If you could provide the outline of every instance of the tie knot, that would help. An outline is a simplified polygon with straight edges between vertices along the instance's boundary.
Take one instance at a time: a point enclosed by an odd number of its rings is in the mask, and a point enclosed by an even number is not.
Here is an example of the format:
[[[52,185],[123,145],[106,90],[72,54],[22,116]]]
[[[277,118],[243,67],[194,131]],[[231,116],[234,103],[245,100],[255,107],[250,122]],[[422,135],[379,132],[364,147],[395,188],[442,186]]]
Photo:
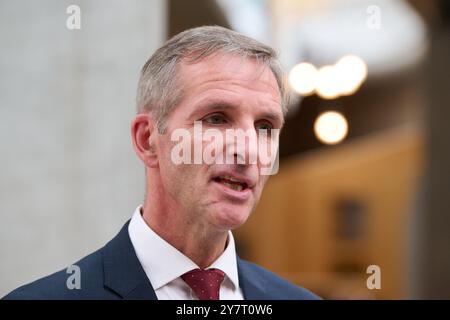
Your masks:
[[[183,280],[187,283],[197,296],[199,300],[219,300],[220,286],[224,279],[225,273],[218,269],[210,269],[204,270],[198,269],[194,269],[181,276]]]

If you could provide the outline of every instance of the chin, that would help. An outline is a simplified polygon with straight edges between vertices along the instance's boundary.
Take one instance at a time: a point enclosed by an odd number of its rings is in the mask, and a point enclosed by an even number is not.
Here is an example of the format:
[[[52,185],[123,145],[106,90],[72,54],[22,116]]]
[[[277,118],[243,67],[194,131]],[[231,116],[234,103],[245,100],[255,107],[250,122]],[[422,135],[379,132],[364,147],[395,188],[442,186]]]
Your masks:
[[[237,208],[234,206],[229,206],[225,207],[217,208],[214,213],[211,213],[212,215],[214,225],[221,229],[226,230],[232,230],[237,228],[241,226],[245,223],[249,216],[251,211],[249,208],[241,206]]]

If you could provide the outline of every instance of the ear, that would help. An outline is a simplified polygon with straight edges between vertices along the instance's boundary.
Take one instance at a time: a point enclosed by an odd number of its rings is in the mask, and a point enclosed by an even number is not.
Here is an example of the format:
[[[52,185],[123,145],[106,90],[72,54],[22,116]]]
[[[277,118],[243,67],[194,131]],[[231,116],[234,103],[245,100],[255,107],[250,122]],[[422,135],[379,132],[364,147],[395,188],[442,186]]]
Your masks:
[[[132,138],[133,146],[137,155],[144,163],[146,167],[153,167],[153,168],[158,166],[158,160],[155,141],[157,133],[156,123],[150,114],[137,114],[133,120],[131,124],[131,134]]]

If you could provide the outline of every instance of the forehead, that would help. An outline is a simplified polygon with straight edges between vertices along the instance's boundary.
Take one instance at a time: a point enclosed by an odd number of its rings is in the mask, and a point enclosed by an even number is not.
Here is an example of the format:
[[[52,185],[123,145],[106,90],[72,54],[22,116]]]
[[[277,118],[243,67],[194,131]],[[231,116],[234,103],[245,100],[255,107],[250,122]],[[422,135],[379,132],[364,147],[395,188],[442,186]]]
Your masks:
[[[204,95],[208,92],[215,94],[220,93],[215,91],[221,90],[223,94],[229,93],[259,100],[265,100],[266,103],[274,104],[281,108],[281,96],[276,79],[271,69],[267,66],[253,59],[230,54],[215,54],[194,63],[190,63],[185,61],[181,62],[178,69],[178,82],[182,89],[184,98],[187,98],[198,95]]]

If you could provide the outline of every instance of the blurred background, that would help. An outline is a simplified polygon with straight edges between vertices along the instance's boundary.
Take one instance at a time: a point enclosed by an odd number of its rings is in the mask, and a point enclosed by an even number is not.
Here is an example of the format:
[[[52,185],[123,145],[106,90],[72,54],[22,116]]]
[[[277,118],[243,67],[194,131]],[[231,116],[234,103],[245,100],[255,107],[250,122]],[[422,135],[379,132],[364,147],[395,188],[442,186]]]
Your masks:
[[[450,117],[450,0],[180,0],[14,1],[0,0],[0,215],[0,296],[23,284],[63,268],[96,249],[113,237],[144,197],[144,170],[131,147],[129,125],[135,111],[135,92],[140,68],[152,53],[172,35],[191,27],[212,24],[225,26],[269,44],[279,52],[291,93],[290,110],[280,140],[280,172],[270,178],[258,207],[245,226],[235,232],[239,254],[326,298],[339,299],[450,299],[450,127],[447,122]],[[374,267],[379,281],[372,282]]]

